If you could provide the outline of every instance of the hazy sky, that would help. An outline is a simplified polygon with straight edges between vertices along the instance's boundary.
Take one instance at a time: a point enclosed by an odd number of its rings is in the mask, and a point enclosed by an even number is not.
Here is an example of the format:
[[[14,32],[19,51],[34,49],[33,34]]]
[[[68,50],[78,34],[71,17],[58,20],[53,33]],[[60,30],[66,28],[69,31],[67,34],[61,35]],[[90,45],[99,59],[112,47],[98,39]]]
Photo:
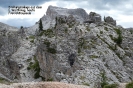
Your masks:
[[[58,7],[71,8],[81,8],[85,9],[88,14],[92,11],[98,13],[103,17],[106,16],[110,16],[114,18],[117,22],[118,25],[122,25],[124,27],[133,27],[133,0],[0,0],[0,22],[2,22],[8,24],[12,26],[20,27],[21,26],[28,27],[34,25],[45,13],[49,5],[58,6]],[[28,6],[42,6],[42,9],[37,9],[30,15],[14,15],[8,14],[8,6],[25,6],[23,5]]]

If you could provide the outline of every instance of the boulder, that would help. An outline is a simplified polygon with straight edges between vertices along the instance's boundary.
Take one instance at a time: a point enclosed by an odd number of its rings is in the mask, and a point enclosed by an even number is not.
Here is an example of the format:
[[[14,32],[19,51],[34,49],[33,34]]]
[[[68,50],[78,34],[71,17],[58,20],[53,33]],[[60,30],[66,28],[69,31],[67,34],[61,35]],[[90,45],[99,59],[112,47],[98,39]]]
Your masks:
[[[90,12],[89,14],[89,18],[88,22],[100,23],[101,21],[101,16],[98,14],[94,12]]]
[[[106,22],[112,25],[116,26],[116,19],[115,21],[112,17],[108,16],[109,17],[105,17],[104,20]]]

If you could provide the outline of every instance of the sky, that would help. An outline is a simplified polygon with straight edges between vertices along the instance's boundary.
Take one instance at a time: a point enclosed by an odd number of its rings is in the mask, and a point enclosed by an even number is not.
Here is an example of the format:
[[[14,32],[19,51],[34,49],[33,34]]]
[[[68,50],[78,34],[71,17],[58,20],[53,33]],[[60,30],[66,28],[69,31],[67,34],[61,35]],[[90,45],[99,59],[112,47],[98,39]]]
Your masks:
[[[77,8],[81,8],[85,9],[88,14],[91,12],[95,12],[99,14],[103,17],[106,16],[106,17],[109,16],[113,17],[116,21],[118,26],[119,25],[120,25],[126,28],[133,27],[133,0],[0,0],[0,22],[6,23],[6,24],[20,28],[18,27],[22,26],[25,27],[29,27],[35,24],[46,12],[49,5],[61,7],[71,9]],[[43,8],[39,9],[35,9],[35,12],[32,12],[31,15],[24,15],[20,14],[14,15],[8,13],[9,6],[36,6],[34,7],[40,6]]]

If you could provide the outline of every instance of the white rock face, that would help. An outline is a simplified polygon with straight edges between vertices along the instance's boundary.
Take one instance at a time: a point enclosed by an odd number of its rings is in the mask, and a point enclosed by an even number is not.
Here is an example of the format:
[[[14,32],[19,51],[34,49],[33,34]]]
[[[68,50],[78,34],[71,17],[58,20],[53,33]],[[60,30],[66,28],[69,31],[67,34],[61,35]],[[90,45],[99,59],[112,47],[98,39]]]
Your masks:
[[[28,41],[24,39],[21,41],[21,45],[18,49],[12,56],[12,57],[18,64],[22,66],[22,68],[20,70],[20,75],[21,77],[20,82],[29,82],[36,81],[33,76],[35,74],[31,71],[28,71],[27,68],[29,65],[29,64],[28,60],[32,61],[33,56],[35,55],[36,49],[37,47],[29,41]]]
[[[6,37],[4,42],[7,42],[7,40],[10,40],[7,45],[3,43],[2,44],[0,55],[6,55],[13,60],[18,63],[20,76],[19,79],[12,79],[19,82],[24,82],[39,81],[44,80],[46,81],[51,80],[63,82],[67,83],[82,84],[90,85],[92,87],[102,82],[104,78],[106,78],[106,82],[111,83],[117,83],[130,82],[133,78],[133,39],[133,32],[130,30],[126,30],[120,26],[116,26],[109,24],[105,22],[100,22],[100,18],[98,22],[89,23],[83,22],[87,19],[88,15],[83,9],[69,9],[57,7],[49,6],[46,14],[42,18],[43,27],[45,31],[38,32],[38,23],[37,23],[31,27],[25,29],[14,33],[19,33],[17,38],[11,33],[3,31],[1,33],[1,43],[5,36]],[[7,63],[4,58],[0,58],[1,62],[0,64],[3,66],[3,62]],[[8,56],[3,50],[10,52],[13,52]],[[16,39],[12,41],[12,36]],[[15,40],[20,42],[15,44]],[[8,33],[12,35],[8,37]],[[20,46],[15,48],[18,44]],[[9,48],[5,48],[6,45]],[[7,39],[10,38],[11,36],[11,39]],[[6,78],[10,79],[9,77]]]

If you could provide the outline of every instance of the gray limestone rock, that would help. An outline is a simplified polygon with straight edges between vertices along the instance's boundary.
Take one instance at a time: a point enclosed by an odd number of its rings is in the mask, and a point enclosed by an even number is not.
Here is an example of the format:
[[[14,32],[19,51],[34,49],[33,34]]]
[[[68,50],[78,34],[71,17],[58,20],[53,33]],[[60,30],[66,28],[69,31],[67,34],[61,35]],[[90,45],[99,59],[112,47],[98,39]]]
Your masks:
[[[15,53],[20,46],[19,44],[20,44],[17,33],[17,31],[12,31],[8,29],[4,29],[6,30],[1,30],[0,33],[0,64],[1,68],[0,69],[0,73],[2,74],[9,79],[13,81],[14,79],[18,79],[20,78],[19,67],[17,62],[13,60],[12,59],[11,57],[13,53]]]
[[[88,84],[91,86],[99,86],[100,83],[103,82],[104,77],[106,77],[106,82],[111,83],[130,82],[133,78],[133,34],[131,29],[127,30],[122,27],[116,25],[116,23],[114,19],[110,17],[105,17],[106,23],[101,21],[101,16],[95,12],[91,12],[89,15],[82,9],[69,9],[51,6],[49,6],[46,14],[41,18],[44,27],[44,31],[38,32],[37,27],[38,29],[38,23],[31,27],[22,29],[18,31],[8,30],[13,27],[10,27],[4,24],[0,24],[0,36],[0,77],[11,80],[15,80],[15,78],[19,78],[21,82],[34,81],[40,81],[44,78],[43,80],[50,80],[78,84]],[[118,38],[119,38],[117,33],[119,29],[121,32],[122,40],[121,44],[117,44]],[[36,73],[37,78],[38,79],[34,78]],[[34,36],[37,31],[38,35]],[[83,24],[88,22],[88,24]],[[18,80],[15,81],[19,82]],[[96,25],[99,24],[101,25]],[[34,32],[32,33],[29,32]]]
[[[116,19],[115,21],[112,17],[108,16],[109,17],[105,17],[104,20],[106,22],[112,25],[116,26]]]
[[[101,16],[98,14],[94,12],[90,12],[89,14],[89,18],[88,21],[92,23],[100,23],[101,21]]]

